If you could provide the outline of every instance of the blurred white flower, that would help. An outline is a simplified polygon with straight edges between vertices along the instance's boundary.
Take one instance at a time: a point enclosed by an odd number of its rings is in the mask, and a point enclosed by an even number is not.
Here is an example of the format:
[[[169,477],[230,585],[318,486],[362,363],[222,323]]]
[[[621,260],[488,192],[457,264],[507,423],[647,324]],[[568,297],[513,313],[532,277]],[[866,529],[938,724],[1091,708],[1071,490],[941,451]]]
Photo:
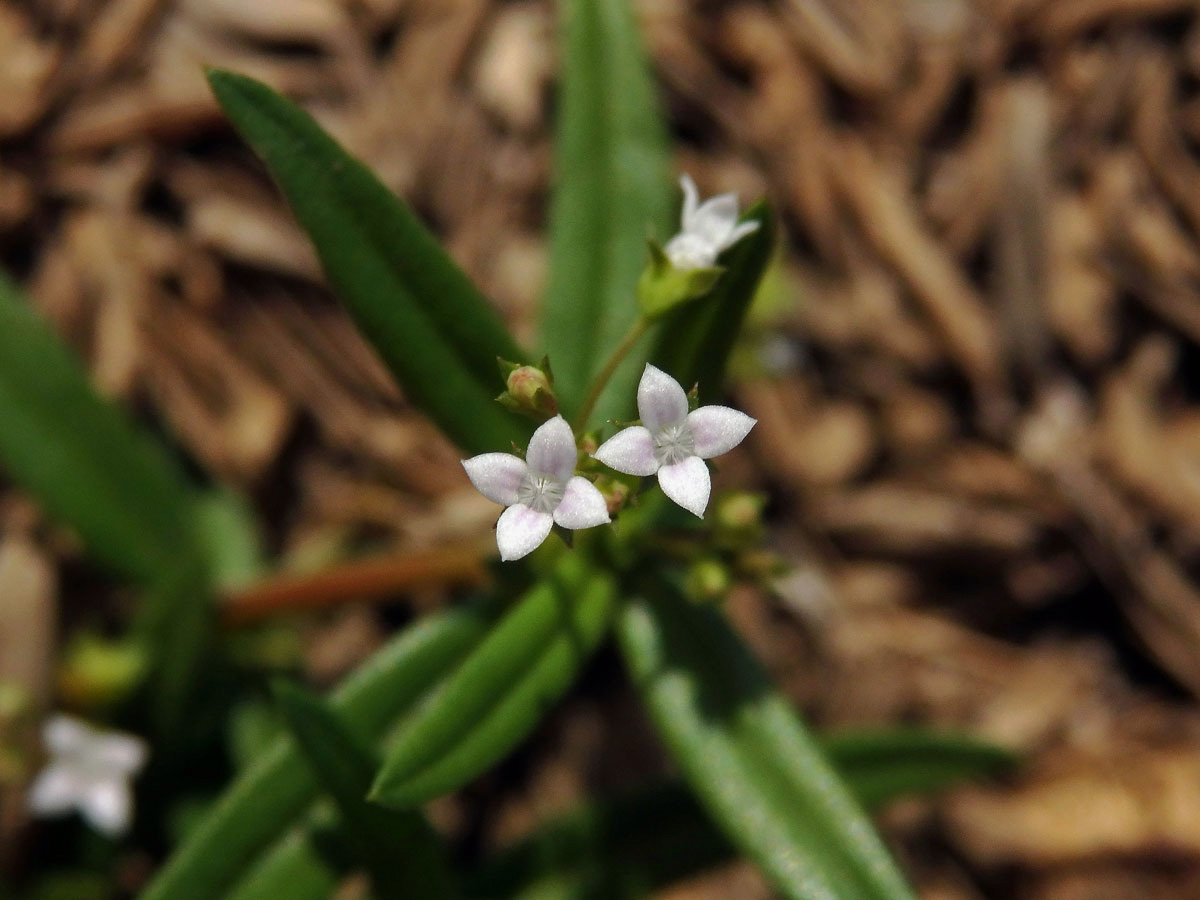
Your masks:
[[[638,387],[637,404],[642,424],[623,429],[599,447],[593,456],[621,473],[640,476],[657,475],[662,490],[675,503],[702,518],[709,499],[711,484],[709,472],[703,461],[727,452],[740,443],[756,423],[755,419],[732,408],[716,405],[701,407],[689,413],[687,397],[679,383],[661,370],[647,363]]]
[[[485,453],[463,461],[463,465],[474,486],[488,498],[507,507],[497,523],[497,542],[502,561],[515,560],[527,555],[542,543],[555,523],[567,529],[583,529],[610,522],[604,498],[590,481],[574,474],[578,453],[572,429],[560,415],[541,424],[531,437],[525,460],[507,453]]]
[[[738,204],[736,194],[728,193],[711,198],[700,204],[696,184],[685,174],[679,179],[685,195],[682,213],[682,230],[667,242],[664,251],[674,267],[680,271],[713,267],[719,254],[759,227],[757,220],[738,224]]]
[[[78,719],[58,713],[47,719],[42,728],[43,742],[50,758],[30,788],[27,799],[31,811],[35,816],[48,817],[76,811],[96,830],[110,837],[118,837],[127,831],[132,821],[133,801],[130,782],[145,764],[148,752],[146,744],[138,738],[123,733],[102,731]]]

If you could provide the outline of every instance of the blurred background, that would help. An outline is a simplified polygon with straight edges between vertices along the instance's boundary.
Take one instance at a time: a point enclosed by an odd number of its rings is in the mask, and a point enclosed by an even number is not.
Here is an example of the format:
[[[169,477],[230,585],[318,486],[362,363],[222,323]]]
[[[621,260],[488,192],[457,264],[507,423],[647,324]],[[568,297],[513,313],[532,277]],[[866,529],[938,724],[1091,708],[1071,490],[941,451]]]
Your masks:
[[[1010,779],[891,806],[882,825],[925,900],[1107,900],[1200,897],[1200,142],[1200,8],[1194,0],[773,0],[645,0],[637,5],[681,170],[693,174],[705,195],[729,190],[776,204],[783,241],[738,352],[731,398],[760,422],[745,444],[721,463],[720,483],[765,492],[770,545],[791,568],[772,590],[737,588],[727,610],[791,695],[822,730],[909,722],[959,729],[1021,750],[1028,763]],[[556,62],[554,5],[538,0],[11,0],[0,5],[0,263],[83,359],[98,388],[169,439],[198,474],[244,494],[263,526],[266,546],[296,572],[372,553],[424,554],[412,585],[382,601],[299,610],[294,596],[230,598],[228,617],[249,658],[327,686],[377,648],[397,623],[449,601],[451,586],[476,579],[498,510],[467,483],[456,451],[407,404],[324,287],[313,253],[256,160],[219,115],[200,70],[210,64],[254,75],[294,98],[416,208],[524,340],[532,340],[545,263]],[[18,490],[0,492],[0,681],[25,692],[37,708],[101,709],[113,655],[88,656],[88,643],[121,635],[131,600]],[[661,770],[665,764],[611,655],[600,655],[575,693],[507,764],[434,810],[440,825],[475,847],[496,846],[580,798]],[[23,730],[0,731],[0,869],[18,873],[41,850],[21,803]],[[663,894],[664,900],[770,896],[752,868],[736,864]],[[132,849],[117,868],[124,885],[137,886],[155,861]]]

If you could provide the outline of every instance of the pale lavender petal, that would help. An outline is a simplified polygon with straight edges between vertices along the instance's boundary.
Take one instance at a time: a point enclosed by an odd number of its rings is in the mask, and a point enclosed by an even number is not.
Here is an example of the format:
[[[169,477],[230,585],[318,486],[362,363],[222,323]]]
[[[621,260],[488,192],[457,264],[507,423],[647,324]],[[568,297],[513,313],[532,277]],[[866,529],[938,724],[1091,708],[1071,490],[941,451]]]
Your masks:
[[[691,231],[690,224],[694,219],[699,203],[699,197],[698,190],[694,182],[688,174],[684,173],[680,178],[680,184],[684,192],[684,201],[681,219],[684,231]]]
[[[98,831],[110,837],[118,837],[126,832],[131,824],[132,814],[132,796],[128,786],[122,779],[105,779],[95,781],[88,785],[79,802],[79,809],[84,819]]]
[[[578,454],[573,433],[569,424],[559,415],[541,424],[531,437],[526,455],[526,461],[531,471],[545,475],[550,475],[561,481],[567,480],[574,472]]]
[[[27,800],[30,812],[36,816],[53,816],[74,809],[83,793],[86,785],[69,766],[61,764],[50,764],[40,772],[28,791]]]
[[[760,224],[758,220],[750,220],[737,225],[723,241],[719,249],[723,250],[732,246],[747,235],[752,233],[758,229]]]
[[[593,455],[598,460],[616,470],[629,475],[649,476],[658,470],[658,463],[655,457],[653,439],[650,430],[642,426],[633,426],[624,429],[602,444]]]
[[[62,714],[54,714],[43,723],[42,730],[43,744],[51,755],[58,757],[81,753],[85,751],[97,735],[96,730],[82,720]]]
[[[530,553],[542,543],[549,533],[553,525],[553,518],[550,513],[536,511],[520,503],[509,507],[500,517],[497,524],[497,542],[502,560],[507,561],[519,559]]]
[[[754,426],[757,420],[738,410],[723,406],[714,406],[699,407],[688,415],[687,421],[693,440],[696,454],[703,459],[708,459],[725,453],[740,444]]]
[[[488,499],[506,506],[510,506],[516,503],[520,484],[527,471],[527,463],[517,457],[506,453],[493,452],[476,456],[461,462],[473,485]]]
[[[712,246],[720,248],[724,247],[737,222],[738,214],[738,203],[736,193],[727,193],[712,198],[703,203],[697,211],[687,231],[708,241]]]
[[[665,372],[648,363],[639,382],[637,394],[637,405],[642,423],[652,431],[656,431],[664,426],[678,423],[685,419],[689,410],[686,394],[678,382]]]
[[[145,742],[131,735],[115,733],[98,734],[91,751],[92,756],[96,762],[116,774],[131,775],[139,771],[145,763],[149,751]]]
[[[659,468],[658,475],[659,484],[666,496],[683,508],[702,518],[710,496],[711,484],[709,472],[703,461],[698,457],[689,457],[680,462]]]
[[[575,475],[568,482],[562,499],[552,515],[559,526],[570,529],[584,529],[607,523],[611,521],[604,498],[597,488],[585,478]]]

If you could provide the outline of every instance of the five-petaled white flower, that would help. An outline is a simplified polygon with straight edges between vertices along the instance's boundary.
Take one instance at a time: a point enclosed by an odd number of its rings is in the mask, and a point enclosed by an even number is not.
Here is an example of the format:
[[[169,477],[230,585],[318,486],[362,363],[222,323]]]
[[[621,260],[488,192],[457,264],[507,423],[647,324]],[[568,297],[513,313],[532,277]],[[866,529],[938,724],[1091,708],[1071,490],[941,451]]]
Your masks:
[[[637,404],[642,424],[623,429],[599,447],[593,456],[621,473],[640,476],[658,475],[659,484],[666,495],[683,508],[702,518],[709,499],[711,485],[709,472],[703,460],[723,454],[739,444],[756,423],[755,419],[735,409],[716,405],[701,407],[689,413],[686,394],[678,382],[661,370],[647,363],[638,387]]]
[[[101,731],[78,719],[57,713],[44,723],[42,731],[43,742],[49,755],[49,761],[30,787],[28,801],[31,812],[38,816],[56,816],[76,809],[95,830],[111,837],[118,837],[128,830],[133,815],[133,803],[130,781],[143,766],[147,757],[147,746],[139,738],[122,733]]]
[[[571,428],[561,416],[556,416],[539,426],[530,439],[525,460],[506,453],[487,453],[462,461],[473,485],[488,498],[507,507],[497,523],[497,541],[502,561],[515,560],[527,555],[542,543],[555,523],[567,529],[583,529],[611,522],[603,496],[593,484],[581,476],[574,475],[577,458],[576,444]]]
[[[756,220],[738,224],[738,204],[736,194],[728,193],[711,198],[701,205],[696,184],[685,174],[679,179],[685,195],[682,213],[682,230],[667,242],[663,250],[676,269],[685,270],[713,267],[720,253],[757,229],[759,224]]]

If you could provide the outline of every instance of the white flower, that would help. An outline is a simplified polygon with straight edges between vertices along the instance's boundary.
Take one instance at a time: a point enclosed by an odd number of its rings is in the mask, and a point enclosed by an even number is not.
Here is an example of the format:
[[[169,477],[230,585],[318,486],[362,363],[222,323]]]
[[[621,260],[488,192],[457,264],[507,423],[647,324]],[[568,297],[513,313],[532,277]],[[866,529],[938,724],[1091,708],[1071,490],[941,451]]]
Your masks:
[[[42,736],[50,760],[29,789],[28,802],[32,814],[43,817],[55,816],[75,810],[96,830],[110,837],[118,837],[127,831],[131,823],[133,802],[130,781],[143,766],[147,757],[147,746],[139,738],[121,733],[101,731],[82,721],[59,713],[49,718],[43,725]]]
[[[661,370],[647,363],[638,387],[637,402],[642,424],[623,429],[599,447],[593,456],[613,469],[630,475],[647,476],[657,473],[660,486],[668,497],[683,508],[702,518],[709,499],[711,487],[709,471],[703,461],[727,452],[740,443],[756,423],[755,419],[732,408],[716,405],[701,407],[689,413],[687,397],[679,383]]]
[[[572,429],[560,415],[541,424],[531,437],[525,460],[507,453],[486,453],[463,461],[463,465],[474,486],[489,499],[508,507],[500,516],[497,526],[497,541],[502,561],[519,559],[536,549],[548,535],[554,523],[569,529],[584,529],[611,521],[603,497],[594,485],[583,477],[574,475],[577,451]]]
[[[682,213],[682,230],[668,241],[663,250],[676,269],[685,270],[713,267],[720,253],[757,229],[759,224],[756,220],[738,224],[738,206],[736,194],[728,193],[711,198],[700,205],[697,187],[690,177],[684,173],[679,180],[685,195]]]

